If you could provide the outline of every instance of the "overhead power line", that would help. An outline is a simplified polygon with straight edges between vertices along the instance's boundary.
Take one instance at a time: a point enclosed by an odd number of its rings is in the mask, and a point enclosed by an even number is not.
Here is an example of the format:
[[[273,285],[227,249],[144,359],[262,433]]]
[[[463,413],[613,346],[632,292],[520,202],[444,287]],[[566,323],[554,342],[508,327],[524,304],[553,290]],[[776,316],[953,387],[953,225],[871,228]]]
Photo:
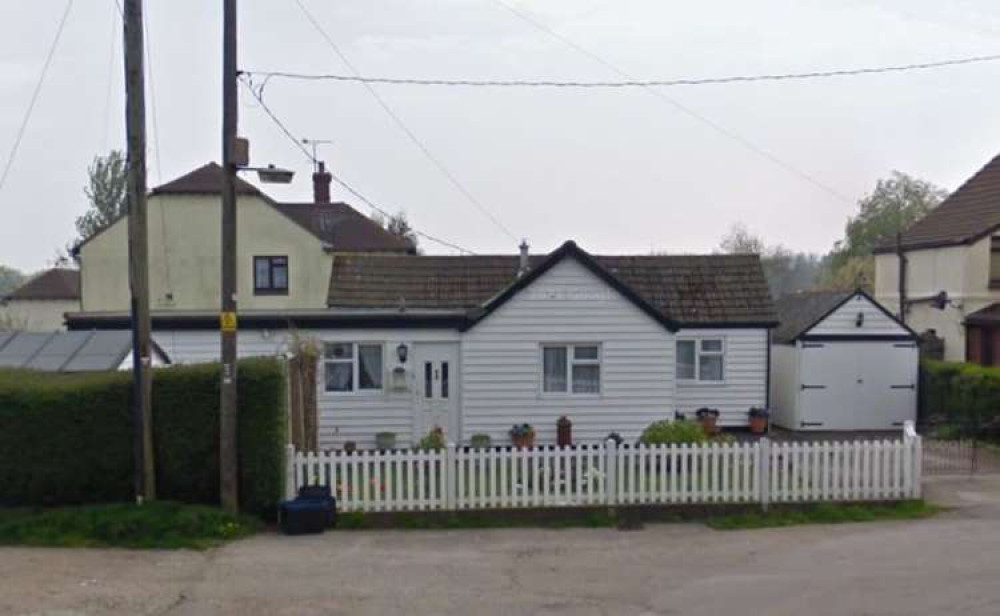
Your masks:
[[[449,169],[407,125],[371,84],[362,82],[364,86],[378,104],[397,126],[421,151],[424,155],[445,177],[464,198],[478,209],[496,226],[516,243],[519,239],[497,217],[494,213],[481,202]],[[294,0],[303,14],[354,76],[359,77],[360,73],[306,7],[301,0]]]
[[[839,200],[854,205],[854,200],[802,170],[778,157],[767,150],[757,145],[746,137],[691,109],[653,87],[640,85],[644,91],[723,136],[739,144],[746,149]],[[635,81],[634,77],[610,61],[557,32],[516,7],[503,0],[491,0],[497,5],[537,29],[608,69],[626,80]]]
[[[248,76],[242,76],[241,81],[265,113],[282,133],[311,163],[315,164],[317,160],[307,147],[303,144],[302,140],[296,137],[264,101],[261,92],[262,86],[254,87]],[[375,203],[336,174],[328,170],[332,178],[338,185],[372,209],[388,219],[394,215]],[[424,239],[455,250],[461,253],[473,255],[474,252],[451,242],[441,239],[413,228],[414,233]]]
[[[907,72],[998,61],[1000,54],[994,54],[911,64],[790,73],[735,75],[716,77],[648,80],[592,81],[566,80],[517,80],[513,79],[497,80],[420,78],[352,75],[348,74],[304,73],[281,71],[243,71],[258,77],[311,81],[330,81],[369,84],[456,87],[525,88],[610,89],[693,86],[741,83],[793,81]]]
[[[54,37],[45,60],[25,114],[22,120],[0,179],[0,190],[3,189],[25,133],[56,50],[72,7],[74,0],[67,0]]]

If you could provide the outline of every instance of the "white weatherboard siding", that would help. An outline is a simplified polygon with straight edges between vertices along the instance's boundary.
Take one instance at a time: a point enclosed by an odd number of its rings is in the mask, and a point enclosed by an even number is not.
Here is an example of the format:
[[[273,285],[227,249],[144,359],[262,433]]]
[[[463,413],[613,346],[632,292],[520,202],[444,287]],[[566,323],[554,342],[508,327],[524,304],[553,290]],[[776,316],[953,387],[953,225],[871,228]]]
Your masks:
[[[853,297],[809,330],[806,335],[909,335],[907,331],[861,294]],[[862,324],[859,328],[857,322],[859,314],[863,315]]]
[[[556,419],[565,413],[572,421],[575,441],[599,441],[615,430],[628,440],[635,439],[650,422],[674,416],[674,335],[573,259],[565,259],[463,335],[461,354],[462,374],[462,439],[477,433],[489,434],[495,443],[508,443],[511,424],[527,422],[535,427],[539,442],[555,442]],[[602,349],[600,395],[542,394],[542,343],[598,343]]]
[[[706,407],[720,410],[719,424],[729,426],[745,426],[748,422],[747,411],[752,407],[767,407],[767,377],[768,329],[756,329],[684,329],[676,333],[678,339],[712,338],[724,340],[725,349],[724,364],[724,383],[706,383],[694,381],[678,381],[676,391],[676,408],[691,417],[698,408]]]

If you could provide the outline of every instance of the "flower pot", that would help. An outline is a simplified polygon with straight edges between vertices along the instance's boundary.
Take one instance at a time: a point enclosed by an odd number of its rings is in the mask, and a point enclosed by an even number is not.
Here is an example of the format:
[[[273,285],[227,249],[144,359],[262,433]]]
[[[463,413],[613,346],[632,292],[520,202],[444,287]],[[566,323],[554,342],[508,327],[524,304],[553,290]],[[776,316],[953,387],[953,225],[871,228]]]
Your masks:
[[[534,446],[535,437],[533,433],[529,435],[519,435],[512,437],[513,443],[516,448],[530,448]]]
[[[391,432],[381,432],[376,434],[376,448],[379,450],[391,450],[395,448],[396,444],[396,434]]]
[[[357,448],[357,445],[355,441],[346,441],[343,447],[343,451],[348,454],[351,454],[355,452]]]
[[[572,424],[569,419],[564,416],[557,421],[557,445],[560,447],[570,447],[572,444]]]
[[[767,418],[762,416],[751,416],[749,419],[749,425],[751,433],[758,435],[764,434],[767,432],[768,422]]]
[[[714,415],[706,415],[698,418],[698,420],[707,436],[714,436],[720,431],[717,424],[718,420],[718,417]]]

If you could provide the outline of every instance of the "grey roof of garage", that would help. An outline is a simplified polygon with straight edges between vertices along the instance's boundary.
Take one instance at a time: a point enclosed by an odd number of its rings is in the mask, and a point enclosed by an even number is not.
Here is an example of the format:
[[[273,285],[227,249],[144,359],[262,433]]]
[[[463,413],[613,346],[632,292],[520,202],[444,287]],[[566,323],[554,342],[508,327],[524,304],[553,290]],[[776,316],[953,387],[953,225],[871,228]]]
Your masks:
[[[799,292],[786,295],[776,301],[775,306],[778,316],[779,324],[773,333],[772,342],[783,344],[791,343],[847,299],[856,293],[853,291],[820,291],[816,292]]]

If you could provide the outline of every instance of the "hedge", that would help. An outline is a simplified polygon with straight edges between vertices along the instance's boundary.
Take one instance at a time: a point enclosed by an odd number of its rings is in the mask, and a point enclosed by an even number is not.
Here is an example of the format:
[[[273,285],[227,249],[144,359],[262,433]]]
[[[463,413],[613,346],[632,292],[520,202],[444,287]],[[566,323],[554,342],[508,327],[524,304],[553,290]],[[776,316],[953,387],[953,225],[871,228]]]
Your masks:
[[[974,364],[925,360],[921,362],[920,406],[921,418],[923,422],[947,423],[969,432],[975,432],[1000,414],[1000,368],[985,367]]]
[[[0,506],[57,505],[126,501],[133,499],[133,470],[131,400],[131,377],[129,373],[96,373],[71,375],[6,370],[0,371]],[[157,498],[210,505],[219,503],[218,419],[220,364],[204,364],[156,369],[153,381],[154,448],[156,455]],[[284,371],[276,358],[241,360],[238,371],[240,477],[238,482],[242,510],[269,518],[283,493],[286,404]]]

